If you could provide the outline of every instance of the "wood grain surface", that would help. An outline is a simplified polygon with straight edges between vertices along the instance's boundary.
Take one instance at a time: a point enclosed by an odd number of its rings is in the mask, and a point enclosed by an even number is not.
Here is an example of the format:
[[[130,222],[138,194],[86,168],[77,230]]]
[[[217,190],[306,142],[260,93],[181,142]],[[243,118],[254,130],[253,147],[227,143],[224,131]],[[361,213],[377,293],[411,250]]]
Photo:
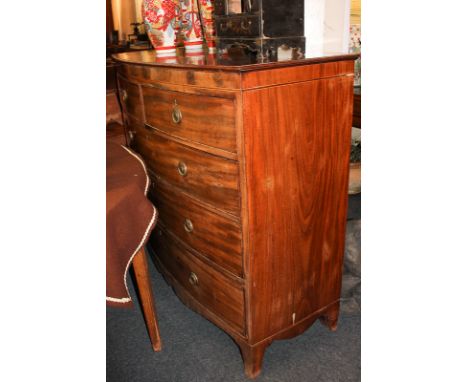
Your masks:
[[[174,85],[194,86],[203,88],[220,89],[240,89],[241,77],[239,73],[231,73],[218,70],[207,71],[191,70],[174,68],[160,67],[155,67],[139,65],[133,65],[123,64],[119,70],[122,75],[143,84],[152,84],[156,83]]]
[[[124,112],[144,122],[144,115],[143,108],[140,91],[140,87],[138,84],[131,82],[127,80],[121,76],[118,76],[118,82],[120,99],[122,107]]]
[[[147,329],[152,343],[153,350],[157,352],[161,350],[162,346],[155,305],[150,279],[145,249],[141,248],[139,252],[135,255],[132,263],[135,275],[138,293],[143,311]]]
[[[243,74],[242,81],[242,88],[245,90],[299,82],[310,81],[310,80],[327,78],[339,76],[353,73],[354,65],[353,61],[338,61],[336,62],[328,62],[321,65],[312,65],[295,67],[273,68],[250,72]]]
[[[256,208],[249,208],[250,234],[250,306],[254,323],[251,335],[253,343],[269,336],[283,328],[293,324],[339,297],[347,201],[347,179],[351,131],[352,101],[352,77],[339,77],[253,91],[244,92],[245,147],[246,173],[249,192],[248,203]]]
[[[237,51],[233,52],[226,52],[222,54],[216,55],[205,54],[204,58],[195,62],[192,58],[184,54],[185,52],[183,48],[177,50],[177,58],[171,62],[164,62],[164,60],[158,60],[154,51],[148,51],[126,52],[112,55],[112,57],[115,61],[120,63],[132,70],[142,67],[151,68],[157,68],[157,71],[166,69],[174,73],[194,71],[198,74],[217,72],[224,72],[228,74],[243,73],[272,68],[280,69],[286,67],[321,65],[330,62],[349,61],[353,61],[360,55],[356,54],[334,54],[330,52],[326,52],[309,57],[293,58],[279,61],[272,57],[269,58],[258,55],[245,55]]]
[[[209,96],[203,96],[181,92],[162,90],[154,87],[142,86],[146,117],[146,123],[168,134],[207,145],[227,150],[232,152],[236,152],[235,107],[234,99]],[[173,112],[175,107],[180,111],[181,119],[179,123],[173,122]]]
[[[134,147],[145,159],[149,168],[167,182],[220,209],[239,216],[239,168],[237,162],[205,153],[180,144],[154,133],[145,136],[138,132],[134,141]],[[186,166],[187,172],[185,176],[180,174],[178,168],[181,163]]]
[[[242,277],[242,249],[240,224],[236,220],[208,209],[187,194],[165,185],[161,182],[155,181],[150,190],[150,197],[157,207],[159,214],[159,218],[164,224],[166,228],[193,249],[234,274]],[[187,220],[191,222],[187,227]]]
[[[245,321],[244,296],[242,287],[236,285],[228,278],[221,273],[210,267],[188,252],[174,242],[160,227],[157,228],[156,235],[151,236],[154,244],[154,250],[159,259],[166,269],[191,296],[212,312],[230,323],[237,332],[244,333]],[[192,275],[195,275],[197,281],[195,284],[190,281]]]

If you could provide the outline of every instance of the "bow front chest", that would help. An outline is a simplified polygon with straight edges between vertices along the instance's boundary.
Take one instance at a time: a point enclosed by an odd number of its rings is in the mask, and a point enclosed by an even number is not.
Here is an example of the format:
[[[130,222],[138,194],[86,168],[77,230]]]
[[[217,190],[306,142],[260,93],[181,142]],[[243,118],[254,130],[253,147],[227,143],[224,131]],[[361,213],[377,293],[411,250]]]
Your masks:
[[[118,63],[118,81],[128,143],[146,161],[151,181],[149,195],[159,211],[158,225],[150,240],[157,266],[183,302],[228,333],[240,347],[247,376],[254,377],[260,373],[264,351],[273,340],[289,338],[302,333],[318,318],[332,330],[336,328],[338,318],[347,209],[347,193],[352,114],[354,55],[330,56],[266,63],[238,62],[234,59],[205,57],[196,59],[180,56],[172,62],[157,62],[152,51],[119,54],[113,57]]]

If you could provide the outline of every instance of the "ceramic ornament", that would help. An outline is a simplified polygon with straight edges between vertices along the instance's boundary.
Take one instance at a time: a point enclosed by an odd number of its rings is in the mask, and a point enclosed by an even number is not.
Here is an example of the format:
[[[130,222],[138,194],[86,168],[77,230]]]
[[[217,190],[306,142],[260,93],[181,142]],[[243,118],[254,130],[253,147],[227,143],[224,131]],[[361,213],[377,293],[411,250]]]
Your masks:
[[[198,0],[200,5],[200,13],[202,20],[202,26],[204,30],[205,39],[210,53],[215,50],[215,30],[214,26],[213,13],[214,9],[212,0]]]
[[[160,57],[171,57],[176,55],[175,44],[178,31],[180,27],[179,19],[180,11],[179,0],[143,0],[142,5],[142,16],[148,36],[156,52],[156,55]]]
[[[203,49],[203,43],[202,32],[198,9],[197,0],[180,0],[182,16],[182,23],[181,32],[184,38],[184,44],[186,51],[198,51]]]

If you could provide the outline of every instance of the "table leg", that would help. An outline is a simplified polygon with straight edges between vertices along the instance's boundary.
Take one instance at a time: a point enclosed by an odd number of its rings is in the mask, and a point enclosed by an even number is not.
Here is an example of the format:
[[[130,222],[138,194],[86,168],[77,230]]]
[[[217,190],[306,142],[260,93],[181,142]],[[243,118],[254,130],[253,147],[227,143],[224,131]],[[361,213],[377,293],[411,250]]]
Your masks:
[[[161,351],[161,342],[154,300],[150,280],[146,255],[144,247],[142,247],[138,253],[134,256],[133,265],[140,302],[142,307],[146,324],[154,351]]]

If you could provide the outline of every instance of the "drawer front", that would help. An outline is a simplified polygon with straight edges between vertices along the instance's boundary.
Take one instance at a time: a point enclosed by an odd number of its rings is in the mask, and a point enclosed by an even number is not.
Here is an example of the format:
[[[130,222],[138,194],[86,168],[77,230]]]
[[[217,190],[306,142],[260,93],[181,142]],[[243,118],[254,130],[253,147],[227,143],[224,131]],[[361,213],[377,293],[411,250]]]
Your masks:
[[[229,324],[237,331],[242,334],[244,333],[245,323],[245,317],[244,294],[242,287],[234,284],[234,282],[219,272],[215,270],[183,249],[177,244],[162,230],[158,227],[153,234],[151,239],[152,245],[157,257],[164,267],[181,286],[196,300],[206,308]]]
[[[176,186],[194,197],[222,210],[238,215],[240,202],[239,191],[239,168],[237,162],[203,152],[178,143],[151,132],[146,132],[139,129],[133,142],[133,146],[144,158],[148,167],[157,175],[170,184]]]
[[[133,147],[133,141],[138,130],[139,132],[144,131],[144,123],[129,114],[124,113],[125,130],[127,142],[132,149]]]
[[[146,123],[168,134],[232,152],[236,152],[235,105],[234,99],[224,98],[205,95],[188,94],[179,92],[163,90],[152,87],[142,86],[146,118]]]
[[[185,243],[220,266],[238,276],[242,276],[241,233],[239,224],[232,220],[208,210],[183,193],[168,188],[159,183],[159,187],[153,182],[154,186],[150,188],[150,197],[157,207],[159,214],[159,219],[163,222],[165,227]]]
[[[119,88],[119,93],[121,104],[123,108],[125,113],[129,114],[143,121],[144,120],[143,105],[141,101],[139,86],[126,80],[119,76],[118,78]]]

